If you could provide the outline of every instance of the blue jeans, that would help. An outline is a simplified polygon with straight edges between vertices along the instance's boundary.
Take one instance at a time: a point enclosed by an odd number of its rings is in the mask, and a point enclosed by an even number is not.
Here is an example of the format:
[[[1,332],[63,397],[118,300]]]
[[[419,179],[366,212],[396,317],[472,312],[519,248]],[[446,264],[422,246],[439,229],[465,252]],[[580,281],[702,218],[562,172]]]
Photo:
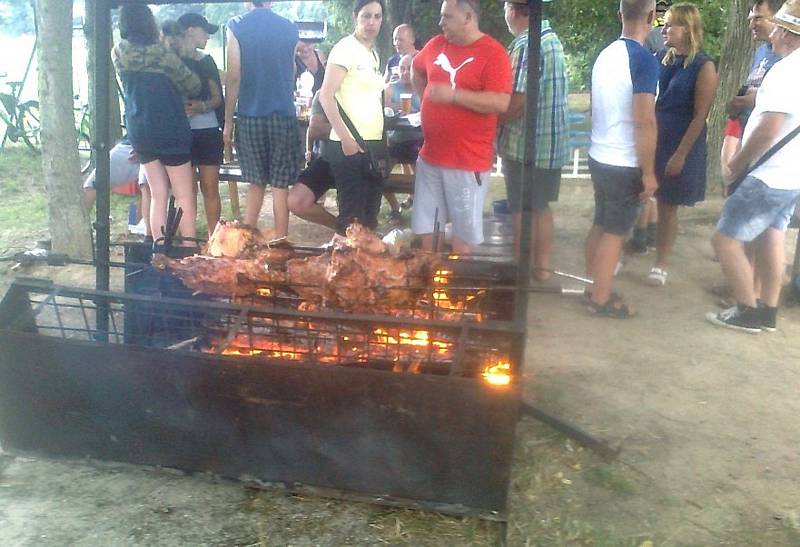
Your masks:
[[[800,194],[800,189],[782,190],[770,188],[760,180],[751,176],[747,176],[738,188],[726,201],[716,228],[718,232],[740,241],[747,242],[752,241],[768,229],[773,228],[780,231],[785,231],[789,223]]]

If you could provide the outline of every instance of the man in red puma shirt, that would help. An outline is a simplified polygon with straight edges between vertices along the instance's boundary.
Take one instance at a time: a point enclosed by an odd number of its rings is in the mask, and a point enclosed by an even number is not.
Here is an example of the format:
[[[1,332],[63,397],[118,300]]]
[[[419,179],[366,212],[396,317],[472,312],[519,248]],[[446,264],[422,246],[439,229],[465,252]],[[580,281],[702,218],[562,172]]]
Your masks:
[[[442,34],[432,38],[413,60],[412,84],[417,94],[422,97],[421,112],[424,141],[416,166],[415,201],[412,217],[412,229],[423,236],[423,248],[431,251],[435,216],[443,227],[446,222],[453,222],[453,251],[458,254],[469,254],[474,246],[483,242],[482,212],[494,155],[494,144],[498,114],[507,110],[511,94],[511,65],[504,46],[479,30],[479,5],[477,0],[443,0],[440,23]]]

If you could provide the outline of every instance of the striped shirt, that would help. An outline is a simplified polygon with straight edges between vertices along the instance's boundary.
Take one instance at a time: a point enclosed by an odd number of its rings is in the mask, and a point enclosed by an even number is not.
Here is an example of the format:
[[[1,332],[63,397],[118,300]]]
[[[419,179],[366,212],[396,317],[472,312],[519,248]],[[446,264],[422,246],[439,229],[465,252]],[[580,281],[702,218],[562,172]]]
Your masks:
[[[540,74],[537,126],[535,166],[542,169],[559,169],[569,161],[568,136],[568,94],[565,59],[562,44],[547,20],[543,20],[541,32]],[[498,137],[498,156],[522,162],[524,158],[525,140],[525,115],[520,118],[500,125]],[[527,86],[528,51],[527,47],[528,33],[527,28],[512,41],[508,48],[512,66],[513,93],[525,94]]]

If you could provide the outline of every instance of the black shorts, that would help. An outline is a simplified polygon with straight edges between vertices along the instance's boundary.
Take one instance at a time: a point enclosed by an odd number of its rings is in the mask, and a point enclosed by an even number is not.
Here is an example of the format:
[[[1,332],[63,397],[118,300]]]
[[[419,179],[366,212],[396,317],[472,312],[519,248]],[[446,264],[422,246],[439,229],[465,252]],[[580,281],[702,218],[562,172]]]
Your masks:
[[[422,144],[422,140],[410,140],[406,141],[394,142],[389,141],[388,152],[391,161],[399,163],[413,164],[416,163]]]
[[[322,158],[314,158],[300,173],[297,178],[297,183],[301,183],[308,187],[313,193],[315,201],[319,200],[327,191],[335,187],[335,183],[333,175],[328,162]]]
[[[525,182],[522,177],[523,163],[514,160],[502,158],[502,169],[505,180],[508,203],[512,213],[518,213],[522,211],[538,211],[548,208],[550,202],[558,201],[561,177],[561,169],[544,169],[529,165],[525,165]],[[530,185],[530,190],[527,194],[527,201],[524,205],[521,199],[523,182]]]
[[[595,212],[593,224],[602,227],[606,233],[625,236],[630,233],[635,225],[641,209],[640,194],[643,190],[642,176],[641,169],[632,167],[613,166],[597,162],[589,157],[589,167],[595,193]]]
[[[178,166],[190,162],[191,158],[190,154],[153,154],[144,152],[136,151],[137,156],[139,159],[140,164],[144,165],[157,160],[166,166]]]
[[[208,128],[204,129],[192,129],[191,161],[193,166],[203,165],[218,166],[222,164],[224,143],[223,145],[222,131],[218,128]]]

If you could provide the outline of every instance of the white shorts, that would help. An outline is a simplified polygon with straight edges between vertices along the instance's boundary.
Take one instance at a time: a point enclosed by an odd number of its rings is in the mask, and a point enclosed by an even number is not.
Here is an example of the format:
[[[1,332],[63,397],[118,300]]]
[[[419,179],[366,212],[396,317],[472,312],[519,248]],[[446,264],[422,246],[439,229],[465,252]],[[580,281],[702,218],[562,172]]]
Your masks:
[[[489,171],[477,172],[439,167],[427,163],[420,156],[416,164],[414,195],[411,226],[414,234],[429,234],[433,232],[435,219],[439,222],[442,231],[446,222],[452,222],[454,235],[470,245],[480,245],[483,241],[483,210],[489,184]]]

